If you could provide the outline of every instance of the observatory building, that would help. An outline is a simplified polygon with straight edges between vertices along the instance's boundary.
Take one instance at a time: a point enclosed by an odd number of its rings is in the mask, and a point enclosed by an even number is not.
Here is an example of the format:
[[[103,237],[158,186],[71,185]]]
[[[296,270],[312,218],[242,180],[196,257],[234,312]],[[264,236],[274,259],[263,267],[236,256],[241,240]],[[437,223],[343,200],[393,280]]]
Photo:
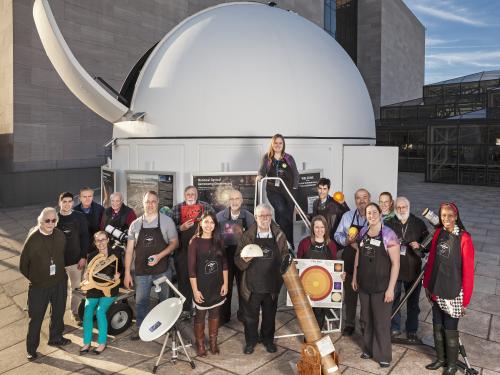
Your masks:
[[[140,0],[127,3],[112,0],[104,2],[35,1],[54,10],[46,20],[47,29],[56,28],[58,33],[46,38],[35,28],[32,5],[10,0],[1,7],[4,35],[0,44],[6,52],[0,58],[0,74],[3,78],[0,104],[0,206],[25,204],[51,200],[62,190],[76,191],[82,185],[99,186],[99,166],[112,156],[112,167],[117,169],[117,189],[123,189],[121,170],[177,170],[176,184],[180,187],[190,182],[190,172],[255,170],[272,134],[279,131],[286,137],[288,150],[297,158],[299,169],[322,168],[324,176],[334,177],[335,188],[342,183],[342,157],[344,144],[374,144],[373,115],[366,113],[366,87],[360,83],[357,66],[366,85],[377,119],[379,106],[388,100],[406,100],[414,97],[411,85],[420,87],[423,80],[423,28],[402,1],[332,0],[305,2],[280,1],[275,9],[264,4],[241,2],[219,5],[220,0],[183,0],[160,2]],[[59,46],[60,68],[40,42],[44,37],[50,46]],[[101,77],[118,91],[110,90],[89,77]]]

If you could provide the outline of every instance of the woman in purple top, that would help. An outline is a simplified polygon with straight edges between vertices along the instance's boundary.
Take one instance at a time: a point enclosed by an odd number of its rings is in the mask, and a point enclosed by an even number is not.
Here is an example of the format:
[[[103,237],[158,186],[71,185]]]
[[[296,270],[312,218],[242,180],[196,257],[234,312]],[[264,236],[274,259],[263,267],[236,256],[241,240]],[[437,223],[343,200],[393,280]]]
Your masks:
[[[398,237],[390,228],[383,225],[382,220],[382,211],[376,203],[369,203],[365,209],[368,227],[363,227],[358,236],[357,247],[352,285],[353,289],[359,291],[359,296],[361,309],[360,318],[363,334],[363,352],[360,357],[364,359],[373,358],[378,362],[381,367],[389,367],[392,357],[392,353],[390,329],[392,305],[394,298],[394,291],[399,272],[400,250]]]
[[[293,220],[294,205],[293,201],[283,185],[283,182],[290,192],[295,196],[298,188],[299,175],[294,158],[289,154],[285,152],[285,138],[280,134],[275,134],[272,138],[268,152],[264,156],[261,163],[256,181],[264,177],[278,177],[282,180],[268,180],[266,184],[266,193],[269,200],[275,211],[275,217],[276,221],[283,231],[289,244],[294,248],[293,231]]]
[[[228,274],[227,261],[219,231],[216,214],[206,211],[201,217],[196,234],[191,240],[188,249],[188,269],[196,310],[194,322],[194,331],[198,356],[206,356],[205,343],[205,317],[208,310],[210,352],[214,354],[219,354],[217,340],[221,306],[224,304],[228,288]]]

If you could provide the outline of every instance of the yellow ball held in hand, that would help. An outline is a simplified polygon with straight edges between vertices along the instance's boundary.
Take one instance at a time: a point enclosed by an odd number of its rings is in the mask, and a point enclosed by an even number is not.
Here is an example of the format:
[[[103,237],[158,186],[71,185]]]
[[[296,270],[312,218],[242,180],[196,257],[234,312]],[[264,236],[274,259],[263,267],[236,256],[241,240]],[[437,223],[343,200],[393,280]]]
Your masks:
[[[333,198],[335,201],[339,202],[343,202],[344,200],[344,194],[342,192],[338,191],[334,193]]]
[[[348,231],[348,236],[352,238],[356,237],[358,233],[358,229],[355,227],[350,227]]]

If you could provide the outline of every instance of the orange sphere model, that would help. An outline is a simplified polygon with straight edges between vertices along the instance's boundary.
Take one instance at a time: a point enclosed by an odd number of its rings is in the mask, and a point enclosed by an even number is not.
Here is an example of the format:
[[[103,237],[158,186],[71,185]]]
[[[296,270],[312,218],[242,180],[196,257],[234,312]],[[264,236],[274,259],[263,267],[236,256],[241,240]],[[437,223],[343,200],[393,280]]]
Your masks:
[[[334,193],[333,198],[335,201],[339,202],[343,202],[344,200],[344,194],[342,192],[338,191]]]
[[[355,227],[350,227],[348,231],[348,236],[351,237],[355,237],[358,233],[358,229]]]

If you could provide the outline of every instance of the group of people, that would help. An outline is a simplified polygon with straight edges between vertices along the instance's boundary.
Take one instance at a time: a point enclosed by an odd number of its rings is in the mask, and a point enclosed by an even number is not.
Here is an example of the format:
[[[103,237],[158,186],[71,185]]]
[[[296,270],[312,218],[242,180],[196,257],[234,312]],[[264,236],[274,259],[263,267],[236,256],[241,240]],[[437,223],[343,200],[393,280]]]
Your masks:
[[[217,343],[218,327],[230,321],[233,284],[236,280],[238,295],[237,317],[244,325],[245,340],[244,353],[251,354],[260,341],[271,354],[277,350],[274,340],[278,296],[283,283],[279,269],[282,259],[292,251],[298,258],[319,259],[343,259],[344,263],[344,293],[345,319],[343,335],[350,336],[355,332],[358,296],[360,303],[360,330],[363,337],[362,359],[375,359],[381,367],[389,367],[392,359],[391,338],[401,335],[401,316],[399,312],[391,319],[404,291],[408,293],[415,283],[416,287],[407,300],[406,336],[409,341],[417,342],[422,254],[429,252],[423,285],[432,304],[436,360],[426,367],[433,370],[444,367],[446,375],[457,372],[458,348],[458,322],[470,300],[473,286],[474,252],[471,236],[466,232],[455,203],[443,203],[439,209],[439,221],[429,249],[420,246],[429,234],[426,224],[410,212],[410,201],[404,197],[393,198],[389,192],[380,193],[378,204],[372,201],[370,193],[361,187],[354,194],[355,208],[349,209],[342,194],[330,195],[331,181],[322,177],[317,184],[318,197],[312,205],[311,233],[301,240],[295,252],[293,233],[295,201],[299,174],[293,157],[285,151],[285,138],[278,134],[272,138],[269,150],[263,158],[257,179],[268,178],[265,185],[269,203],[258,204],[253,214],[242,207],[243,199],[239,190],[230,190],[227,208],[217,213],[208,203],[198,200],[197,187],[189,186],[184,189],[184,201],[174,206],[168,216],[159,212],[157,192],[149,191],[143,197],[144,214],[137,218],[133,210],[124,204],[122,193],[113,193],[110,207],[106,209],[94,202],[92,189],[85,188],[80,191],[80,204],[73,208],[73,195],[64,192],[59,199],[59,212],[52,208],[44,208],[38,219],[38,225],[28,235],[21,257],[20,270],[30,281],[28,300],[30,320],[27,339],[28,359],[36,358],[41,324],[48,302],[52,308],[49,345],[65,345],[70,342],[62,334],[68,279],[71,291],[80,285],[87,262],[100,253],[107,257],[116,254],[104,229],[108,224],[128,234],[122,271],[108,270],[109,278],[123,278],[123,286],[135,289],[136,328],[130,339],[139,340],[138,329],[148,312],[153,282],[164,275],[171,280],[174,266],[178,288],[186,298],[183,308],[183,318],[195,317],[193,327],[198,355],[205,356],[205,325],[208,317],[209,348],[212,354],[220,353]],[[117,286],[108,297],[95,290],[87,291],[83,321],[84,338],[81,353],[90,351],[94,310],[99,328],[98,346],[92,350],[97,354],[106,349],[107,326],[106,312],[118,293]],[[263,257],[243,257],[242,251],[248,243],[257,245],[262,249]],[[73,316],[78,321],[79,297],[75,293],[70,297]],[[326,309],[315,308],[314,312],[320,329],[324,325]],[[164,284],[157,294],[160,302],[169,297],[168,287]]]

